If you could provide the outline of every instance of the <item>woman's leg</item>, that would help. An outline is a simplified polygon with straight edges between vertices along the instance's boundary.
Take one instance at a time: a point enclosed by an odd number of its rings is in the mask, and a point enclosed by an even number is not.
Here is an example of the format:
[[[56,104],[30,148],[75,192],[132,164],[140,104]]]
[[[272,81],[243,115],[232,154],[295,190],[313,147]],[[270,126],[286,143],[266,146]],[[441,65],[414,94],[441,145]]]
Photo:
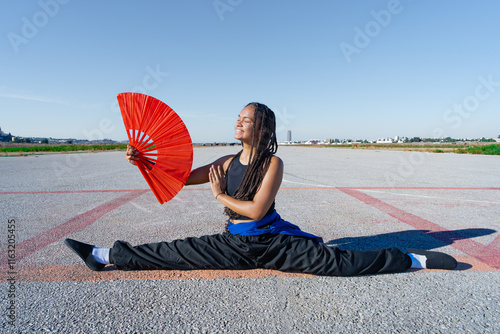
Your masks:
[[[311,239],[302,237],[283,235],[275,235],[265,252],[259,257],[258,262],[259,266],[269,269],[274,269],[282,271],[300,272],[318,275],[335,276],[347,276],[371,274],[401,272],[409,269],[411,265],[411,258],[396,248],[383,249],[367,251],[357,251],[343,250],[320,243],[315,242]]]
[[[284,235],[242,236],[225,233],[223,234],[141,245],[134,247],[125,242],[116,241],[110,253],[110,259],[117,269],[124,270],[173,269],[181,270],[204,269],[246,269],[263,268],[283,271],[308,273],[317,275],[336,276],[347,276],[399,272],[409,269],[411,265],[411,258],[396,248],[383,249],[368,251],[356,251],[342,250],[316,242],[309,238]]]
[[[118,270],[147,270],[170,269],[184,270],[203,269],[250,269],[255,268],[255,263],[246,255],[247,244],[241,240],[241,236],[234,236],[228,233],[195,238],[189,238],[167,242],[145,244],[133,247],[129,243],[121,241],[116,241],[110,252],[110,260]]]

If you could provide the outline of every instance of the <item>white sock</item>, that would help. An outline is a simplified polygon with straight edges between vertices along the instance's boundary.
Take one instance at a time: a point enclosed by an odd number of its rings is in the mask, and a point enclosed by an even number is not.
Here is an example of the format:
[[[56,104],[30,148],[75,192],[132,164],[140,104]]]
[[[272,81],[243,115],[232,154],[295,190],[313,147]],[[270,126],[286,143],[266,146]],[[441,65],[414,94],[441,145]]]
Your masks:
[[[412,261],[411,268],[416,269],[426,269],[426,265],[427,257],[424,255],[420,255],[413,253],[409,253],[406,255],[410,256],[410,257]]]
[[[110,248],[105,248],[93,247],[92,252],[92,254],[97,262],[103,264],[110,264],[109,259]]]

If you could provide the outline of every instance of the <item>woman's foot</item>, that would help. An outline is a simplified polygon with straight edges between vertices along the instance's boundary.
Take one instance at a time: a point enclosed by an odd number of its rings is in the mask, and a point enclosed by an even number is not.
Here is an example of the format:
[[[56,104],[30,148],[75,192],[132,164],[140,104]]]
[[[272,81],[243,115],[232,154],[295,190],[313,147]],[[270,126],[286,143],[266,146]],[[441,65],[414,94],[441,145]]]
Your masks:
[[[87,244],[71,239],[66,239],[64,242],[68,247],[80,257],[91,270],[96,271],[101,271],[106,265],[97,262],[92,253],[94,246]]]
[[[412,258],[412,262],[417,261],[419,262],[415,267],[412,263],[412,268],[442,269],[451,270],[457,268],[457,261],[451,256],[447,254],[439,252],[431,251],[427,251],[416,249],[408,249],[407,254]],[[418,255],[413,257],[412,254]]]

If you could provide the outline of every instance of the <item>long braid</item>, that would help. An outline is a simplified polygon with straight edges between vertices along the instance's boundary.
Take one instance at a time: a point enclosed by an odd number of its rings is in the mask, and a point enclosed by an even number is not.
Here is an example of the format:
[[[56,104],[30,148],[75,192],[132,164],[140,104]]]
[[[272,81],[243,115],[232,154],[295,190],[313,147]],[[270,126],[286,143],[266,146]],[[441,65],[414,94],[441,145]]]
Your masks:
[[[263,104],[252,102],[246,106],[253,106],[255,115],[254,128],[252,141],[251,154],[249,158],[249,163],[240,185],[233,195],[235,199],[247,201],[252,200],[260,187],[270,164],[272,156],[276,153],[278,148],[276,136],[276,119],[273,111]],[[241,215],[226,207],[224,213],[231,218],[236,218]],[[240,151],[233,159],[237,158],[242,151]],[[258,137],[254,136],[256,132],[260,133]],[[254,148],[256,148],[254,157]]]

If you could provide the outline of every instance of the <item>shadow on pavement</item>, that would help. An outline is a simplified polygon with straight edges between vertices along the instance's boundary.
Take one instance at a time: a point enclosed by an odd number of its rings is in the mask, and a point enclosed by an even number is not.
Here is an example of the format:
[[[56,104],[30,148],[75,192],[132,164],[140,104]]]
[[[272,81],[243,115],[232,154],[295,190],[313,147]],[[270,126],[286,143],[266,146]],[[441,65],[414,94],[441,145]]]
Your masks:
[[[475,228],[450,231],[431,232],[428,230],[411,230],[388,233],[370,236],[352,237],[345,237],[332,240],[325,243],[328,245],[337,247],[341,249],[362,250],[368,250],[382,248],[396,247],[402,250],[410,248],[415,248],[425,250],[429,250],[453,244],[457,240],[468,239],[487,235],[497,232],[493,229]]]
[[[455,241],[488,235],[497,232],[493,229],[475,228],[466,229],[451,231],[430,232],[429,230],[411,230],[361,237],[347,237],[331,240],[325,243],[328,245],[337,247],[341,249],[360,250],[368,250],[382,248],[396,247],[404,251],[410,248],[415,248],[425,250],[430,250],[448,245],[452,245]],[[470,264],[459,261],[458,266],[455,270],[466,270],[472,268]]]

